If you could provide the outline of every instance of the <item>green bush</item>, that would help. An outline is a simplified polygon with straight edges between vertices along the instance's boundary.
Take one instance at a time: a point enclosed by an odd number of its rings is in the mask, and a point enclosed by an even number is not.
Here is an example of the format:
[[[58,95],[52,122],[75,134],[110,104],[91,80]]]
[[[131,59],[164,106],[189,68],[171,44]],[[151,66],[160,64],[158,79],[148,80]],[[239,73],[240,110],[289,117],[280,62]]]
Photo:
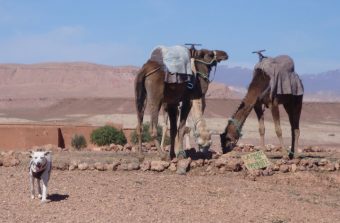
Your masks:
[[[113,143],[122,145],[126,144],[127,141],[125,136],[123,132],[118,130],[115,128],[111,126],[103,126],[105,127],[101,127],[92,131],[91,136],[91,142],[99,146],[109,145]]]
[[[87,143],[85,137],[82,135],[78,135],[76,134],[72,137],[71,142],[72,147],[73,147],[78,150],[79,150],[86,147],[87,145]]]
[[[150,124],[151,123],[147,122],[143,124],[142,138],[142,142],[150,142],[152,139],[150,132]],[[136,144],[138,143],[138,139],[137,135],[136,130],[131,133],[130,138],[132,143]],[[157,139],[159,142],[160,144],[162,137],[162,128],[161,126],[157,126]],[[170,139],[167,134],[165,140],[165,145],[169,145],[170,143]]]

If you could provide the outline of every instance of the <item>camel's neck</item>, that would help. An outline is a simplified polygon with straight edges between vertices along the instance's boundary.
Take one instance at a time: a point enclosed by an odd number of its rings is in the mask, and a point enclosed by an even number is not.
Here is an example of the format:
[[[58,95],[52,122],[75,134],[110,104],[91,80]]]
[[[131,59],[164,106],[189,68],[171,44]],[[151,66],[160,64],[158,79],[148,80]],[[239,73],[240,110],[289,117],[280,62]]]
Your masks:
[[[192,102],[191,114],[192,120],[194,124],[195,131],[199,131],[199,132],[206,128],[206,123],[204,119],[203,118],[203,114],[205,107],[205,99],[203,98],[199,98],[201,99],[193,99]]]
[[[230,123],[229,121],[229,125],[234,125],[235,128],[232,128],[236,131],[238,131],[238,134],[234,134],[239,137],[240,137],[240,133],[244,123],[246,120],[248,116],[254,107],[257,101],[263,94],[263,92],[267,90],[269,85],[269,77],[263,73],[259,72],[254,75],[253,79],[248,88],[248,91],[238,108],[232,117]]]

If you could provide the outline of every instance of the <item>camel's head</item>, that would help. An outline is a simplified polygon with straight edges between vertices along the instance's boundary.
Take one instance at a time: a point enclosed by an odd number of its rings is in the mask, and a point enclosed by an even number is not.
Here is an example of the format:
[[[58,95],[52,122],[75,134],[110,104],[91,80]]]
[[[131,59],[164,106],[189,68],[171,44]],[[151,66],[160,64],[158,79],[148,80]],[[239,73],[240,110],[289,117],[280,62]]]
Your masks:
[[[212,143],[211,134],[211,132],[206,130],[204,130],[199,133],[196,134],[196,143],[197,143],[199,147],[199,151],[203,152],[207,152],[209,149]]]
[[[224,154],[225,153],[230,152],[236,145],[238,141],[241,136],[241,127],[235,123],[236,121],[232,119],[230,120],[229,121],[227,127],[226,126],[225,130],[220,136],[221,147]]]
[[[220,62],[228,59],[228,55],[225,51],[217,50],[212,50],[203,49],[199,50],[196,50],[193,57],[198,61],[200,61],[208,65],[214,66],[218,63]]]

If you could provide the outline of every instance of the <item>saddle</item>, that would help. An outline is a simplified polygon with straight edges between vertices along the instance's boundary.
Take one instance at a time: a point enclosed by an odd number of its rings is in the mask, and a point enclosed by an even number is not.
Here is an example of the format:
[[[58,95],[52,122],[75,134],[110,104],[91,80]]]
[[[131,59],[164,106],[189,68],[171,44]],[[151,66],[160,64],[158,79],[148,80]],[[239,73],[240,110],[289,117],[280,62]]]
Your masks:
[[[150,60],[158,62],[162,67],[165,73],[164,82],[172,84],[177,83],[183,83],[188,82],[188,89],[190,84],[192,88],[193,74],[191,68],[191,59],[189,49],[183,46],[177,46],[168,47],[162,46],[158,46],[152,51],[151,55]]]

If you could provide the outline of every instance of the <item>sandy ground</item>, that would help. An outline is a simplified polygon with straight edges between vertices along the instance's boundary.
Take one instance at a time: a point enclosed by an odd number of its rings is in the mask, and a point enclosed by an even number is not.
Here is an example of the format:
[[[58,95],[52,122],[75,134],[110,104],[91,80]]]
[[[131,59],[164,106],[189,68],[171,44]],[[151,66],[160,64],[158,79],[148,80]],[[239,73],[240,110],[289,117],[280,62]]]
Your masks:
[[[243,173],[228,173],[204,176],[192,170],[184,177],[168,171],[160,173],[136,171],[108,171],[104,172],[92,171],[52,171],[49,192],[51,202],[42,205],[38,200],[31,200],[29,194],[27,160],[16,167],[0,167],[0,222],[175,222],[268,222],[273,223],[296,222],[337,222],[340,218],[340,172],[300,172],[274,175],[269,177],[259,177],[256,182],[244,178]],[[55,102],[52,106],[36,106],[11,109],[11,105],[0,109],[0,123],[38,123],[42,122],[71,124],[76,123],[86,123],[94,125],[102,125],[108,122],[122,123],[126,127],[135,127],[136,121],[132,100],[114,99],[103,99],[97,100],[87,99],[77,100],[69,99]],[[301,123],[301,145],[321,146],[338,150],[340,146],[340,103],[326,103],[322,104],[305,103]],[[213,100],[208,102],[207,110],[205,115],[209,128],[215,131],[213,149],[218,150],[219,145],[218,134],[224,127],[239,101],[227,100]],[[258,143],[258,124],[253,112],[246,122],[243,131],[243,137],[239,143]],[[266,131],[266,143],[278,144],[269,112],[268,110],[265,117]],[[290,145],[290,128],[285,113],[281,111],[283,134],[286,145]]]
[[[39,200],[31,200],[28,188],[28,177],[27,168],[23,166],[14,168],[0,168],[0,180],[2,185],[0,189],[1,196],[0,221],[5,222],[175,222],[269,222],[273,223],[284,222],[337,222],[340,218],[340,173],[299,172],[292,174],[279,174],[269,177],[262,177],[255,181],[244,179],[241,173],[227,173],[222,175],[208,176],[202,176],[195,174],[190,174],[183,176],[168,172],[161,173],[136,171],[132,172],[118,171],[112,172],[82,171],[53,171],[49,188],[49,198],[51,202],[42,205]]]

